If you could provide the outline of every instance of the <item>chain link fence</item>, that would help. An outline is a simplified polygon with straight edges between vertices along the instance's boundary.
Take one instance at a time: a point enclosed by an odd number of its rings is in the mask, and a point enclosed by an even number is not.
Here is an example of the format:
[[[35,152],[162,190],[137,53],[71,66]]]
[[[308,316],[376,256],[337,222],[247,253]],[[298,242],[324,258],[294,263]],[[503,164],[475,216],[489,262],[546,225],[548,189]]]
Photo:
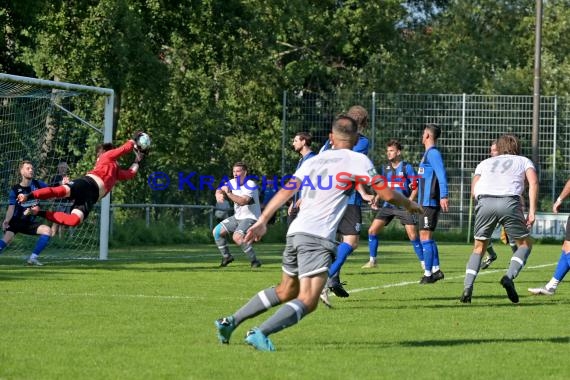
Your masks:
[[[523,156],[531,157],[532,119],[533,98],[528,96],[445,94],[369,94],[338,93],[332,94],[296,93],[283,92],[283,152],[281,169],[283,174],[293,172],[299,157],[291,148],[291,140],[298,131],[309,131],[313,136],[313,150],[317,151],[327,139],[333,119],[353,105],[360,104],[368,110],[370,120],[369,129],[364,132],[370,139],[370,149],[369,156],[378,167],[385,163],[385,143],[392,138],[398,139],[404,146],[403,158],[417,168],[424,151],[421,136],[426,123],[436,123],[443,129],[438,145],[443,155],[448,177],[450,196],[450,212],[440,216],[439,231],[467,229],[469,220],[471,178],[477,164],[489,156],[490,142],[505,133],[513,133],[521,139]],[[561,190],[569,175],[568,164],[564,158],[570,155],[570,126],[569,99],[558,97],[542,97],[541,101],[537,168],[540,182],[539,211],[550,211],[553,200]]]

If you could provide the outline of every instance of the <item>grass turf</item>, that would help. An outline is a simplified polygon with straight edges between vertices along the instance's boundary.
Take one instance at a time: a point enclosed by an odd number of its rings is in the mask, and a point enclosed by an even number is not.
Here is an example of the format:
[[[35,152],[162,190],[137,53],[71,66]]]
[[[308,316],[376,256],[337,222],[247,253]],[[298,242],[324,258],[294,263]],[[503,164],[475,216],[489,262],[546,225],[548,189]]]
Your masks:
[[[325,377],[332,379],[441,379],[472,379],[504,377],[524,379],[559,379],[565,377],[566,363],[558,359],[570,342],[570,332],[564,327],[570,316],[570,290],[564,282],[554,297],[530,296],[525,289],[543,285],[551,276],[560,252],[560,245],[536,245],[526,267],[515,282],[521,299],[518,305],[511,304],[499,282],[510,259],[510,247],[495,244],[499,259],[477,278],[472,305],[459,304],[465,265],[471,250],[469,245],[439,244],[445,280],[432,285],[418,285],[422,272],[409,244],[382,242],[378,269],[360,269],[367,259],[366,247],[361,248],[349,258],[341,274],[352,296],[346,299],[332,298],[334,309],[319,308],[300,323],[271,337],[278,351],[273,353],[257,352],[242,342],[248,328],[259,325],[273,310],[245,322],[237,328],[229,346],[217,343],[213,321],[218,317],[232,313],[259,290],[277,283],[280,277],[280,255],[282,246],[277,244],[257,244],[256,249],[264,265],[259,270],[251,270],[246,258],[232,245],[236,261],[226,268],[218,268],[220,257],[213,245],[151,249],[113,250],[107,262],[50,258],[44,267],[24,267],[20,259],[0,257],[0,302],[2,314],[0,346],[0,379],[291,379]]]

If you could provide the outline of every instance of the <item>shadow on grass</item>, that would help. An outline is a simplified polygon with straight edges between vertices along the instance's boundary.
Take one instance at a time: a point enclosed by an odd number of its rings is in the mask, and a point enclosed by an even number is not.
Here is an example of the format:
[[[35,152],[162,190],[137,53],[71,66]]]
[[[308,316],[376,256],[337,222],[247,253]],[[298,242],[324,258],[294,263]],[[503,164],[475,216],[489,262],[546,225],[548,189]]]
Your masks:
[[[532,342],[541,343],[545,342],[549,343],[566,344],[570,343],[570,337],[564,336],[565,337],[535,338],[508,338],[502,339],[498,338],[492,339],[465,339],[435,340],[413,341],[405,341],[399,342],[399,345],[407,347],[416,347],[439,346],[456,346],[474,344],[499,343],[527,343]]]

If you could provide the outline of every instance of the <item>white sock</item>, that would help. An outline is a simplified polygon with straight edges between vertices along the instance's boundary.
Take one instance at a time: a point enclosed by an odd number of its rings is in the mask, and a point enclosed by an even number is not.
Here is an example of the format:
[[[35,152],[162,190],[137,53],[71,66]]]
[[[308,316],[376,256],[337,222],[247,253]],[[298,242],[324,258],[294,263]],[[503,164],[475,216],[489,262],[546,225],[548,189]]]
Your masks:
[[[549,289],[556,289],[559,283],[558,279],[552,278],[546,285],[545,287]]]

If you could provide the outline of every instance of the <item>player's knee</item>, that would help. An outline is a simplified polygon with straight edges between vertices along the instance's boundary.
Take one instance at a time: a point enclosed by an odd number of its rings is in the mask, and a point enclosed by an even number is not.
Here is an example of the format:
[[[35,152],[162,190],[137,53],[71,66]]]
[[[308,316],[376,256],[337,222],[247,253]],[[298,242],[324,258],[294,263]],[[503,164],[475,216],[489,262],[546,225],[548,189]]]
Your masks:
[[[241,246],[244,242],[243,238],[243,234],[239,233],[234,233],[233,236],[233,240],[236,244]]]
[[[221,236],[221,224],[217,224],[212,231],[213,236],[215,240],[218,240]]]
[[[40,225],[37,230],[36,232],[38,235],[42,235],[53,236],[51,227],[50,227],[46,225]]]

